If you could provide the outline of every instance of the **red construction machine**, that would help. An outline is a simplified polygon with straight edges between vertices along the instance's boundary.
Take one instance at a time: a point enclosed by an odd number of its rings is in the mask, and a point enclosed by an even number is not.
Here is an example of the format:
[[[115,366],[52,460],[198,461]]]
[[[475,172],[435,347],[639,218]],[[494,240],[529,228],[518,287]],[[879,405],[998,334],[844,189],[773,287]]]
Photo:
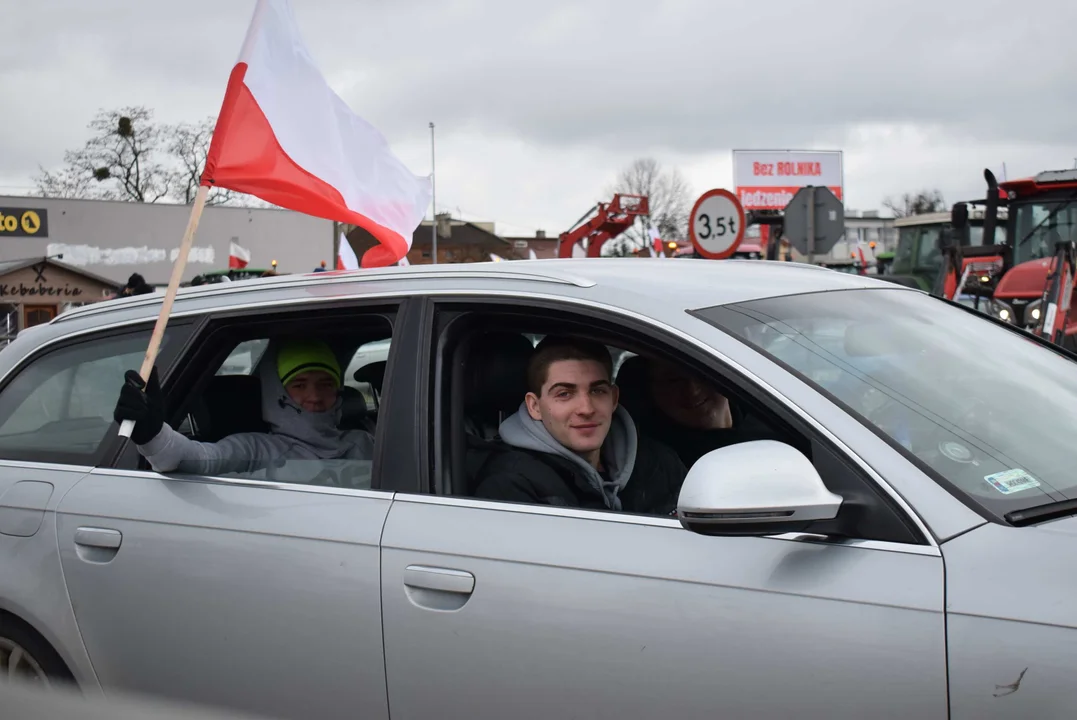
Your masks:
[[[985,171],[988,189],[985,205],[985,237],[989,237],[988,227],[994,228],[1000,204],[1008,207],[1006,243],[992,259],[1001,262],[1000,277],[994,287],[989,303],[989,312],[1002,320],[1021,327],[1070,350],[1077,350],[1077,318],[1072,300],[1077,268],[1077,170],[1044,171],[1034,177],[998,183],[990,171]],[[968,248],[958,248],[948,266],[947,288],[956,275],[957,261],[967,260]],[[961,202],[953,208],[952,222],[955,228],[961,223],[967,223],[967,204]]]
[[[599,203],[582,216],[569,230],[559,236],[559,257],[566,258],[573,257],[573,248],[578,244],[586,250],[587,257],[599,257],[602,246],[609,240],[618,236],[632,226],[638,216],[649,216],[649,204],[647,196],[620,194],[615,194],[610,203]]]

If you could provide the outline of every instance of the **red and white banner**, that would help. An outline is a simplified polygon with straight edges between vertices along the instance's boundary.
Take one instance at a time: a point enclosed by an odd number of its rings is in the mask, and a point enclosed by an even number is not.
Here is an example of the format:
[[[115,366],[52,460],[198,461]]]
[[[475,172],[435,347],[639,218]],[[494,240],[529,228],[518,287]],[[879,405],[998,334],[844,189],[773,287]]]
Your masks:
[[[250,251],[234,242],[230,242],[230,247],[228,267],[231,269],[243,269],[250,263],[251,257]]]
[[[257,0],[251,24],[229,80],[200,184],[219,187],[253,195],[278,206],[306,214],[364,227],[379,242],[363,254],[363,267],[379,267],[397,263],[411,247],[412,235],[425,214],[432,195],[431,178],[414,175],[389,149],[387,141],[377,129],[353,113],[323,78],[302,40],[288,0]]]
[[[828,187],[839,200],[843,200],[843,157],[841,151],[773,151],[733,150],[734,187],[738,198],[744,210],[784,209],[799,189],[810,185]]]

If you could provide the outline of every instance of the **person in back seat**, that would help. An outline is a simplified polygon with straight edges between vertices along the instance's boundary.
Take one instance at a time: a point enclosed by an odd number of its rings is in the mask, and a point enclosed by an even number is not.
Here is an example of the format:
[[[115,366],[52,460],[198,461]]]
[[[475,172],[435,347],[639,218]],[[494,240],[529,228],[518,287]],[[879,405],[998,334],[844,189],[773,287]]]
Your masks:
[[[262,415],[270,429],[269,433],[239,433],[228,436],[215,443],[205,443],[189,439],[164,423],[164,402],[155,366],[146,384],[133,369],[128,371],[114,413],[115,421],[133,420],[135,424],[131,439],[156,472],[176,471],[202,475],[218,475],[228,473],[250,473],[273,468],[279,460],[371,460],[373,452],[374,438],[367,430],[340,430],[342,377],[339,363],[329,346],[320,341],[292,341],[282,345],[261,363]]]
[[[665,444],[676,451],[686,466],[690,467],[707,452],[733,444],[760,439],[783,439],[756,418],[732,407],[730,401],[715,385],[691,370],[664,359],[639,356],[626,360],[617,379],[624,395],[624,403],[638,416],[640,431]]]
[[[612,364],[607,347],[595,342],[547,336],[535,349],[527,368],[528,391],[517,412],[500,423],[500,439],[509,447],[493,455],[480,469],[475,496],[489,499],[665,515],[672,513],[687,470],[670,448],[637,434],[633,419],[618,404],[618,390],[611,382]]]

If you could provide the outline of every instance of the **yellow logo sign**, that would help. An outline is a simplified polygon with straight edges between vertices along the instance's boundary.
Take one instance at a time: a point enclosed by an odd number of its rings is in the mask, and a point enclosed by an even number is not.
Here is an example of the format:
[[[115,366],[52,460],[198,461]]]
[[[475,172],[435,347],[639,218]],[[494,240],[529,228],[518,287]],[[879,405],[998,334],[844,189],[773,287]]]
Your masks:
[[[36,234],[39,230],[41,226],[40,216],[34,210],[27,210],[22,214],[21,221],[21,226],[24,232],[30,235]]]
[[[13,208],[0,207],[0,236],[39,237],[48,237],[47,211],[43,209]]]

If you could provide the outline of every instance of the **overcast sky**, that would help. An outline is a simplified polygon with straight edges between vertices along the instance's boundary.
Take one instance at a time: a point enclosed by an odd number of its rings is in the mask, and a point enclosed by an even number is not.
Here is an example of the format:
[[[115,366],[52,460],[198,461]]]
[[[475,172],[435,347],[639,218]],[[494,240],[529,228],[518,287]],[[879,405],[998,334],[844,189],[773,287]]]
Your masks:
[[[356,112],[377,126],[414,173],[431,171],[429,121],[437,125],[437,207],[496,224],[500,233],[561,232],[603,195],[619,169],[637,157],[650,155],[686,174],[695,195],[712,187],[732,187],[731,148],[843,149],[846,204],[851,209],[879,209],[884,197],[933,186],[942,190],[948,202],[982,196],[984,166],[1013,176],[1073,166],[1077,157],[1077,92],[1072,81],[1077,62],[1077,3],[1072,0],[872,0],[736,0],[540,0],[292,0],[301,31],[329,82]],[[96,109],[145,104],[163,121],[193,120],[216,114],[255,0],[37,0],[24,5],[6,2],[0,56],[0,195],[29,190],[37,166],[59,166],[64,149],[81,145]]]

